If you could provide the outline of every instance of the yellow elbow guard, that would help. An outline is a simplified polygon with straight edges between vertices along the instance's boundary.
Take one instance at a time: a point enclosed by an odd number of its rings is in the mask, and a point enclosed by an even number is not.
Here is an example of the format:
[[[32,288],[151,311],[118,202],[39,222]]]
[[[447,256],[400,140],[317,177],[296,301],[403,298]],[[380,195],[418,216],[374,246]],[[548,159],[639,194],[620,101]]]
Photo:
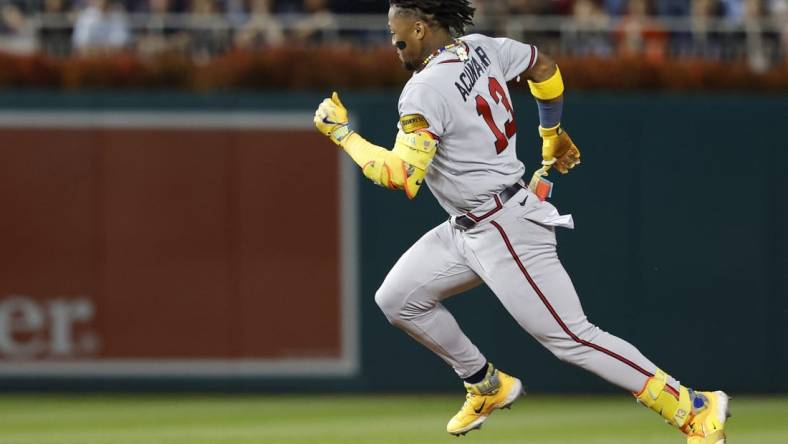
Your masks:
[[[400,130],[397,135],[395,146],[392,152],[396,154],[399,158],[418,169],[425,171],[436,153],[438,143],[429,132],[423,131],[418,131],[411,133],[406,133]]]
[[[386,151],[381,158],[369,161],[362,168],[364,175],[377,184],[390,189],[403,189],[409,199],[413,199],[421,186],[428,166],[436,152],[438,142],[427,132],[420,131],[408,134],[400,131],[397,136],[395,146],[392,151]]]
[[[421,186],[428,167],[435,155],[437,150],[438,141],[428,131],[418,131],[410,133],[406,133],[400,130],[397,135],[395,146],[391,152],[404,162],[403,169],[405,176],[403,182],[403,187],[409,199],[413,199],[417,193]]]
[[[534,97],[541,100],[552,100],[561,96],[564,91],[564,85],[560,71],[556,65],[556,71],[549,79],[537,83],[530,80],[528,81],[531,92]]]

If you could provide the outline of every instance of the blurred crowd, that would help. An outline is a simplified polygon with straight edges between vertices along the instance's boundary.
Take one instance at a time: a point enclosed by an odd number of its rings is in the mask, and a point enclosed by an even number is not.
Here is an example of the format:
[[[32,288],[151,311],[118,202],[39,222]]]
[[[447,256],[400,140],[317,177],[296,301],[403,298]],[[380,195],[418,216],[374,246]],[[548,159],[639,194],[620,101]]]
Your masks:
[[[361,44],[384,44],[388,38],[384,13],[388,5],[388,0],[0,0],[0,50],[18,52],[42,51],[54,56],[125,50],[133,50],[143,55],[175,50],[185,52],[197,59],[206,59],[234,48],[260,49],[284,45],[317,44],[345,41]],[[788,0],[474,0],[477,10],[477,31],[513,37],[548,46],[556,54],[611,56],[623,54],[643,54],[652,58],[691,56],[722,58],[748,57],[755,69],[786,58],[788,51]],[[365,14],[380,14],[365,30],[353,19]]]
[[[40,50],[54,56],[127,50],[148,54],[171,50],[185,51],[197,58],[205,58],[222,53],[233,47],[248,47],[257,48],[282,45],[287,41],[318,42],[329,40],[328,35],[337,33],[335,14],[328,0],[25,0],[0,0],[2,15],[0,22],[0,48],[14,52],[29,52]]]

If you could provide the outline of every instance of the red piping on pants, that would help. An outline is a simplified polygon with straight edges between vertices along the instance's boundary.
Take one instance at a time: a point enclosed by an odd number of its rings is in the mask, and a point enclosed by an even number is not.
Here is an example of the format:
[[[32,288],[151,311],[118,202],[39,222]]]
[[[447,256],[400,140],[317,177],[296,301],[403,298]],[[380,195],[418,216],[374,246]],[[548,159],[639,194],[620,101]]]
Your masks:
[[[606,354],[626,364],[649,378],[653,377],[654,375],[631,361],[621,356],[616,353],[598,345],[582,339],[576,336],[566,325],[559,316],[544,294],[532,278],[522,263],[519,257],[514,250],[510,241],[507,235],[501,226],[495,221],[489,222],[498,230],[505,243],[507,248],[524,276],[550,313],[554,319],[568,336],[577,343],[589,347]],[[665,389],[678,398],[678,392],[670,386],[666,385]]]

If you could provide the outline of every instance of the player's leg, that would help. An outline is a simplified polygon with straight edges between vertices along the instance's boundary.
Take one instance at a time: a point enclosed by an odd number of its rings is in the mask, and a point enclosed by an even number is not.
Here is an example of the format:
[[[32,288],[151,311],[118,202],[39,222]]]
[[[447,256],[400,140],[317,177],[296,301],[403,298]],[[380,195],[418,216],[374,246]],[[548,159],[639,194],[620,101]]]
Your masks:
[[[445,360],[461,378],[467,378],[480,371],[486,364],[486,359],[462,331],[454,318],[441,302],[448,297],[478,286],[482,281],[464,262],[453,241],[453,234],[447,222],[428,232],[404,253],[388,274],[375,296],[376,302],[388,320]]]
[[[491,223],[493,229],[484,234],[490,240],[484,243],[481,252],[474,248],[484,271],[484,279],[509,312],[523,328],[561,360],[578,365],[631,392],[638,392],[658,368],[630,344],[602,330],[590,322],[585,315],[571,280],[558,259],[555,248],[555,238],[551,228],[526,221],[501,217]],[[677,389],[679,383],[673,379],[669,384]]]
[[[672,424],[691,434],[697,418],[703,417],[704,434],[721,437],[724,420],[717,412],[727,408],[727,397],[720,392],[697,394],[686,388],[660,370],[631,344],[600,329],[587,320],[569,276],[558,259],[553,228],[534,222],[528,218],[540,220],[542,212],[533,206],[547,205],[530,201],[526,206],[510,205],[479,235],[469,238],[469,245],[477,260],[469,263],[491,288],[519,324],[561,360],[580,366],[637,395],[640,401],[661,414]],[[706,418],[708,411],[715,411],[714,417]]]
[[[509,406],[522,393],[522,385],[520,381],[494,369],[486,360],[478,349],[461,330],[454,318],[440,301],[481,284],[481,279],[465,263],[463,256],[457,249],[457,231],[445,223],[428,232],[403,255],[392,269],[376,294],[376,301],[390,322],[404,331],[445,360],[465,382],[469,395],[460,411],[447,423],[447,432],[459,435],[480,427],[492,410]]]

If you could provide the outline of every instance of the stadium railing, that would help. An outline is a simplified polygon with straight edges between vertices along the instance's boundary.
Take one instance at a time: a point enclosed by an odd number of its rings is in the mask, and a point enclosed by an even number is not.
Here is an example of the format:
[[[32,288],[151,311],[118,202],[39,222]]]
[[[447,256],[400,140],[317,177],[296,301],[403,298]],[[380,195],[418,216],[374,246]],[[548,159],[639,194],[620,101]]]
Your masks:
[[[786,59],[788,52],[788,19],[778,16],[764,16],[757,19],[734,21],[716,18],[620,17],[599,16],[581,19],[570,16],[480,16],[471,31],[510,37],[536,44],[543,50],[558,56],[582,56],[613,57],[624,54],[645,54],[654,59],[691,57],[727,61],[747,61],[754,70],[763,70]],[[339,15],[327,14],[316,20],[311,16],[290,14],[273,16],[242,14],[164,14],[158,15],[134,13],[121,15],[130,35],[123,48],[144,51],[176,48],[203,60],[222,54],[241,44],[239,35],[247,36],[243,44],[254,49],[288,45],[341,44],[364,46],[387,44],[390,39],[385,15]],[[67,56],[73,53],[72,36],[78,14],[37,14],[27,18],[24,28],[0,35],[0,49],[9,52],[32,52],[39,51],[58,56]],[[158,43],[147,49],[144,42],[158,38]]]

